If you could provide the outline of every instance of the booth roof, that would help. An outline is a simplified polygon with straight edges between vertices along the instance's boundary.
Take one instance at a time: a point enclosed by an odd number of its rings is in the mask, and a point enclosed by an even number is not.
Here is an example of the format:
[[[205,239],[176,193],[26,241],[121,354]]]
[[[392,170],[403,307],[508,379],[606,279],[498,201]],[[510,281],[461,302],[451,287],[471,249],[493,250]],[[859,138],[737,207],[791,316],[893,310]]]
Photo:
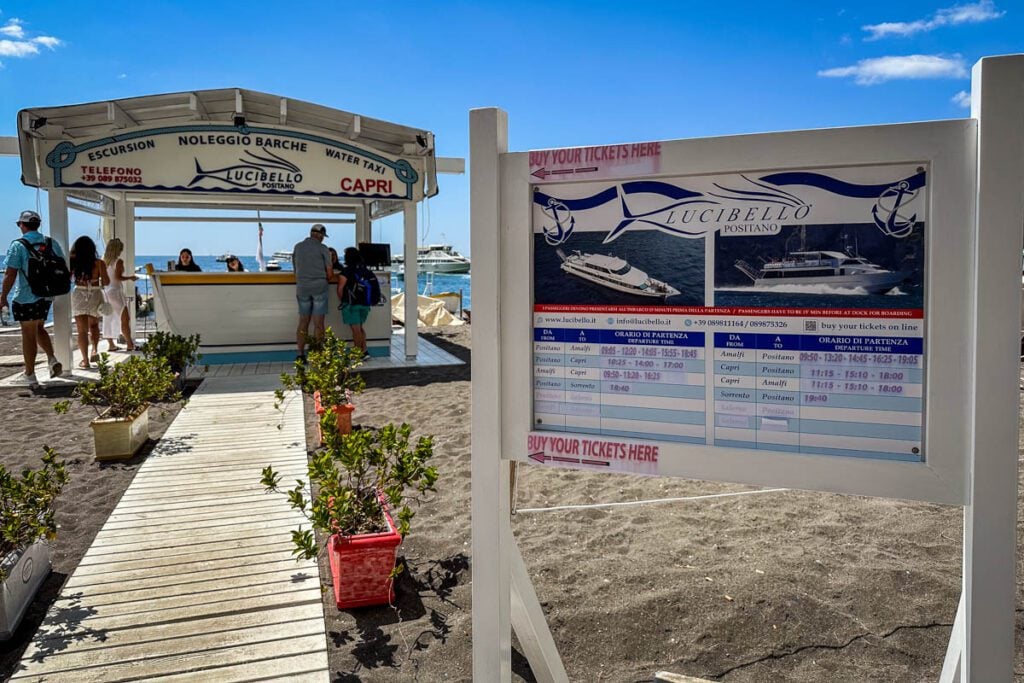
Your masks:
[[[232,88],[144,96],[132,98],[60,106],[27,108],[19,112],[18,128],[21,136],[59,140],[71,140],[94,137],[113,133],[120,129],[198,121],[233,122],[236,115],[244,116],[247,123],[283,125],[326,134],[332,137],[348,137],[394,155],[413,155],[424,156],[433,154],[433,135],[429,132],[307,102],[259,92]]]

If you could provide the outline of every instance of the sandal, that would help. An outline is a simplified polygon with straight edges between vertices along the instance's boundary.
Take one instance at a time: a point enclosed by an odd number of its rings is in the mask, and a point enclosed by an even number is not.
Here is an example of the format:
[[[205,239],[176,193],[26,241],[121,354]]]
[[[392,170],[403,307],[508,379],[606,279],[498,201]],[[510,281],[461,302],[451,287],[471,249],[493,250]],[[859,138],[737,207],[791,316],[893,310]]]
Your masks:
[[[90,369],[91,367],[88,361],[84,360],[83,360],[78,363],[78,367],[82,369]]]

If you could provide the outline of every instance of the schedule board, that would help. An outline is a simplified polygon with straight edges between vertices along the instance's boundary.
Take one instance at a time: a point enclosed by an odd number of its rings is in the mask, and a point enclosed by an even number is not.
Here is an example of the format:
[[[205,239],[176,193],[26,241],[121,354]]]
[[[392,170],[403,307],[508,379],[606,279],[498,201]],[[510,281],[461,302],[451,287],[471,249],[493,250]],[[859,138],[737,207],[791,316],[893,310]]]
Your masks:
[[[533,414],[529,447],[534,460],[656,474],[658,450],[642,447],[645,441],[912,462],[925,462],[926,293],[929,177],[926,163],[889,164],[568,183],[547,183],[532,186],[533,358]],[[581,438],[559,438],[562,431]]]

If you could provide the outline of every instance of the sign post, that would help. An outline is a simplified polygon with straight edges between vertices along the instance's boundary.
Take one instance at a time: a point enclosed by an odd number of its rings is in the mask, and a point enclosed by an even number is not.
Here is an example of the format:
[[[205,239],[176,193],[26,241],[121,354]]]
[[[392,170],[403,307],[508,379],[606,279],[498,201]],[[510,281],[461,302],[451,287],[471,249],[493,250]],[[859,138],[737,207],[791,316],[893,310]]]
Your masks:
[[[963,505],[965,509],[964,593],[943,671],[943,681],[1007,680],[1012,675],[1020,284],[1017,245],[1022,245],[1024,154],[1024,56],[983,59],[974,69],[972,119],[925,123],[507,153],[507,116],[494,108],[471,112],[473,280],[475,298],[473,400],[474,678],[509,681],[509,619],[542,680],[566,680],[533,590],[508,525],[507,462],[519,459],[548,466],[687,477]]]

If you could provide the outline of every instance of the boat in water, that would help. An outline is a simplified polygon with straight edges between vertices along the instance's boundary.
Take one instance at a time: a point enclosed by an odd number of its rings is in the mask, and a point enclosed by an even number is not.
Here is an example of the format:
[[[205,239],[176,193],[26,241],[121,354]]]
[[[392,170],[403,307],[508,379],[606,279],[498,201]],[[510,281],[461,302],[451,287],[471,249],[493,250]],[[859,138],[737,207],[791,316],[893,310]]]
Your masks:
[[[281,263],[275,259],[271,259],[267,261],[265,266],[267,271],[280,271],[282,268]]]
[[[888,270],[859,255],[856,238],[850,246],[848,235],[844,234],[843,239],[846,246],[844,252],[825,250],[808,250],[806,246],[806,227],[802,226],[787,239],[785,257],[765,260],[758,268],[742,260],[737,260],[734,266],[752,280],[755,287],[771,287],[781,285],[823,285],[836,289],[863,290],[870,294],[886,294],[909,278],[908,272]],[[793,251],[789,250],[789,241],[799,239],[799,248]]]
[[[232,255],[231,253],[225,253],[216,258],[216,262],[221,263],[223,263],[227,261]]]
[[[610,289],[635,295],[665,299],[681,294],[679,290],[664,282],[651,277],[647,273],[632,266],[623,259],[609,255],[592,254],[575,251],[568,256],[560,249],[556,252],[562,261],[561,270]]]
[[[273,252],[272,256],[272,260],[275,260],[279,262],[290,262],[292,259],[292,252],[282,250]]]
[[[417,251],[417,270],[421,273],[435,273],[458,274],[470,272],[471,264],[470,259],[457,252],[450,244],[433,244],[425,246],[418,246]],[[392,258],[393,269],[404,274],[404,256],[400,254]]]

